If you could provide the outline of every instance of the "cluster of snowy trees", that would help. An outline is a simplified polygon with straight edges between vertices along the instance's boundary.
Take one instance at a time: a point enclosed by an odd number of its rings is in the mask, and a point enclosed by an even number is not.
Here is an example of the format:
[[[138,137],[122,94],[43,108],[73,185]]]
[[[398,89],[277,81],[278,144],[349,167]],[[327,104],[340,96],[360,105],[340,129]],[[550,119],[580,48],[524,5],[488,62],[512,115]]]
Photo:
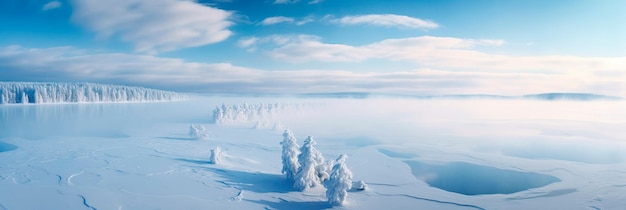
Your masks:
[[[134,87],[114,85],[109,85],[86,83],[50,83],[28,82],[0,82],[0,104],[53,103],[97,102],[144,102],[181,100],[186,97],[174,92],[164,91],[139,87]]]
[[[325,162],[323,156],[315,147],[316,143],[311,135],[307,138],[301,148],[299,146],[296,139],[291,131],[287,130],[283,133],[282,150],[282,172],[297,190],[303,191],[307,189],[323,185],[326,189],[326,194],[329,204],[334,205],[342,205],[347,196],[348,190],[352,188],[352,174],[345,163],[347,155],[342,155],[335,161],[329,161]],[[366,188],[363,182],[362,189]]]
[[[217,124],[236,124],[254,122],[263,126],[276,121],[282,116],[297,113],[302,110],[312,107],[312,105],[306,104],[281,104],[277,103],[273,104],[249,104],[245,103],[241,105],[234,105],[228,106],[224,104],[215,108],[213,111],[213,122]]]

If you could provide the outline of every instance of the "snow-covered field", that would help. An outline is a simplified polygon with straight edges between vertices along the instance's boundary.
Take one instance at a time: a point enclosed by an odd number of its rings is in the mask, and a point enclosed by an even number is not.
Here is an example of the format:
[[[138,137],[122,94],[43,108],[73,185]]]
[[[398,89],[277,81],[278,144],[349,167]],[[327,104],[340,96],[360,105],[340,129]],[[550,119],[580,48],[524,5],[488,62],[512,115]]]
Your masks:
[[[529,100],[441,99],[429,100],[378,98],[362,99],[329,99],[197,96],[185,101],[152,103],[0,105],[0,209],[322,209],[326,208],[347,209],[623,209],[626,204],[626,111],[626,101],[547,101]],[[345,162],[354,175],[353,182],[364,181],[368,186],[365,191],[350,190],[343,207],[328,206],[324,187],[318,187],[301,192],[294,189],[281,173],[281,143],[285,127],[293,131],[300,145],[307,136],[313,136],[317,142],[316,147],[328,161],[344,153],[350,157]],[[216,123],[213,110],[220,105],[237,106],[245,104],[291,104],[290,108],[275,110],[271,116],[259,114],[247,118],[235,117],[227,118],[229,123]],[[214,165],[210,160],[210,150],[220,147],[225,155],[222,162]],[[198,125],[207,129],[201,139],[189,137],[190,125]]]

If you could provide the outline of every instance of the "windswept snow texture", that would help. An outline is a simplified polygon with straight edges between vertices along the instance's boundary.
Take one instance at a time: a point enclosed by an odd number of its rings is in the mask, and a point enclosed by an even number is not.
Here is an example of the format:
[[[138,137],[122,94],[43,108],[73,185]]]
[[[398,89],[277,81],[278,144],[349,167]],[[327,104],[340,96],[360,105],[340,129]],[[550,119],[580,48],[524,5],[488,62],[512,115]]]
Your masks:
[[[109,85],[86,83],[47,83],[25,82],[0,82],[0,104],[34,104],[65,103],[95,103],[104,102],[109,103],[116,102],[147,102],[170,101],[180,100],[185,99],[183,95],[173,92],[145,88],[114,85]]]

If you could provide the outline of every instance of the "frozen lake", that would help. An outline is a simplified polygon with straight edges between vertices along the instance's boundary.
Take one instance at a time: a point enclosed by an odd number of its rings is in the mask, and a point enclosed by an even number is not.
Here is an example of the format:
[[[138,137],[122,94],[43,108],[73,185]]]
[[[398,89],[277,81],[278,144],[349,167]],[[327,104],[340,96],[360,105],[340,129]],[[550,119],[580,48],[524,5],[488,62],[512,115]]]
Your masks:
[[[212,97],[196,96],[187,101],[150,103],[7,105],[0,106],[0,209],[313,209],[328,208],[322,187],[302,192],[294,190],[281,175],[280,144],[283,129],[291,128],[301,145],[306,136],[313,135],[327,161],[345,153],[350,156],[347,163],[354,175],[354,181],[362,180],[369,185],[366,191],[350,191],[347,203],[338,209],[618,209],[626,204],[626,148],[626,112],[622,101],[585,101],[487,100],[426,100],[381,98],[347,99],[245,97]],[[277,109],[273,115],[248,114],[246,118],[232,118],[228,123],[214,124],[213,109],[223,104],[237,106],[245,104],[288,104],[291,108]],[[189,136],[189,125],[202,125],[208,129],[207,139],[197,140]],[[209,150],[220,146],[226,154],[223,164],[209,163]]]

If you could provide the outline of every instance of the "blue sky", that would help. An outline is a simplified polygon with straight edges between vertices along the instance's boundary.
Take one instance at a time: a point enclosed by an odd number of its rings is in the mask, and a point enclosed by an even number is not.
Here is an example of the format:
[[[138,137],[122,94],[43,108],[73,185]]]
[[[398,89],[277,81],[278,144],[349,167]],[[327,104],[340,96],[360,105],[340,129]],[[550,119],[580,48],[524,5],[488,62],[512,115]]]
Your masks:
[[[0,81],[77,81],[134,85],[180,91],[230,93],[373,92],[427,95],[448,94],[491,94],[514,95],[548,92],[585,92],[621,96],[626,96],[626,24],[622,23],[626,16],[620,9],[626,6],[624,1],[596,1],[588,0],[554,1],[531,0],[519,1],[469,0],[406,0],[372,1],[364,0],[224,0],[214,1],[170,0],[57,0],[0,0]]]

